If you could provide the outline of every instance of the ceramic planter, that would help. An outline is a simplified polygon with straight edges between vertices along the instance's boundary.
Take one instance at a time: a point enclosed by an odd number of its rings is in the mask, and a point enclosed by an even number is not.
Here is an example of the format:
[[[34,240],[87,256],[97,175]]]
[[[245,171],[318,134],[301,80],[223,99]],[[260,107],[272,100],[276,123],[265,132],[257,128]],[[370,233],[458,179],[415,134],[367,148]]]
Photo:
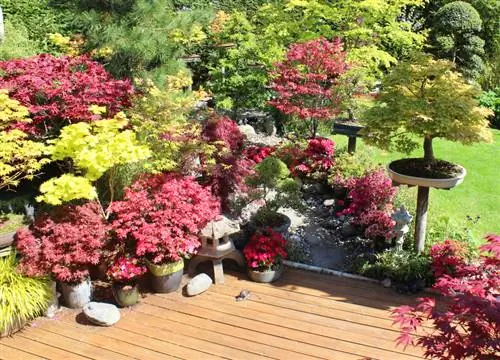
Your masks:
[[[270,283],[275,281],[279,279],[283,273],[284,267],[282,263],[280,263],[276,268],[275,270],[258,271],[248,268],[247,271],[249,277],[252,281],[260,283]]]
[[[76,284],[61,283],[61,291],[64,303],[67,307],[74,309],[78,309],[82,308],[91,301],[92,287],[91,282],[89,277],[81,282]]]
[[[117,282],[112,284],[113,293],[116,303],[122,307],[127,307],[135,305],[138,301],[140,296],[138,285],[134,283],[121,283]]]
[[[458,185],[463,182],[464,178],[467,174],[466,169],[461,166],[459,167],[462,169],[462,173],[456,177],[443,179],[431,178],[419,177],[411,176],[399,173],[391,169],[391,164],[387,166],[389,176],[393,181],[394,183],[407,185],[424,187],[431,188],[446,189],[450,189]]]
[[[157,293],[169,293],[177,290],[180,286],[182,279],[183,271],[184,267],[184,263],[183,258],[177,262],[157,265],[152,263],[148,261],[146,262],[149,272],[151,275],[151,283],[153,291]]]

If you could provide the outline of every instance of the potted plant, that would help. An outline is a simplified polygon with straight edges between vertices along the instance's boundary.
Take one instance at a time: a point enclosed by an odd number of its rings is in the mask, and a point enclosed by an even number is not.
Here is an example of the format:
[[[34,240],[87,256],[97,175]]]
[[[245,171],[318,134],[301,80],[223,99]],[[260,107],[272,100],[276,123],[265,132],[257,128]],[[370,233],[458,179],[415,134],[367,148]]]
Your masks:
[[[4,336],[8,336],[24,327],[27,322],[43,314],[49,305],[53,298],[49,279],[40,277],[38,278],[27,277],[18,271],[15,255],[11,252],[9,256],[0,259],[0,293],[1,305],[0,328],[0,338]]]
[[[433,139],[441,138],[466,144],[488,140],[492,137],[488,129],[488,121],[489,109],[479,107],[476,97],[480,94],[480,89],[468,83],[455,71],[451,62],[444,60],[434,60],[429,56],[421,54],[401,63],[386,77],[382,84],[382,90],[373,107],[365,113],[366,127],[364,131],[365,141],[386,150],[398,150],[408,154],[417,148],[421,140],[423,144],[424,158],[412,158],[397,160],[388,165],[389,174],[395,183],[419,186],[417,206],[415,238],[418,252],[422,251],[424,246],[429,187],[449,189],[461,183],[466,175],[466,170],[461,166],[435,158],[433,147]]]
[[[245,247],[243,253],[247,262],[249,278],[256,282],[267,283],[272,282],[280,278],[284,268],[282,260],[286,258],[287,254],[286,247],[286,241],[282,234],[269,228],[255,233]]]
[[[50,276],[60,283],[63,298],[67,306],[71,308],[81,308],[91,300],[91,284],[89,274],[89,266],[98,264],[101,259],[101,251],[107,234],[107,226],[102,216],[100,205],[95,202],[88,202],[82,205],[67,205],[55,207],[50,211],[37,216],[33,224],[28,228],[20,229],[16,235],[15,247],[21,256],[20,267],[28,276]]]
[[[146,267],[139,264],[138,259],[136,258],[132,258],[121,255],[116,258],[112,265],[108,268],[107,275],[112,281],[113,294],[116,301],[121,307],[126,307],[134,305],[138,302],[139,298],[138,280],[146,271]]]
[[[278,209],[284,206],[300,208],[300,185],[290,176],[290,172],[286,164],[275,156],[268,156],[255,166],[255,173],[246,179],[247,184],[253,188],[249,191],[253,200],[260,199],[266,204],[260,208],[251,220],[253,224],[256,228],[265,228],[270,227],[279,232],[286,233],[292,221],[284,214],[278,213]]]
[[[147,267],[151,276],[153,291],[161,293],[173,292],[179,288],[182,278],[184,266],[184,258],[193,255],[200,245],[198,233],[208,222],[216,218],[220,212],[220,203],[211,193],[210,188],[202,186],[195,181],[193,177],[186,177],[173,173],[146,176],[133,183],[131,187],[125,190],[124,200],[112,203],[111,208],[114,218],[111,226],[117,240],[127,244],[133,248],[136,256],[145,257]]]

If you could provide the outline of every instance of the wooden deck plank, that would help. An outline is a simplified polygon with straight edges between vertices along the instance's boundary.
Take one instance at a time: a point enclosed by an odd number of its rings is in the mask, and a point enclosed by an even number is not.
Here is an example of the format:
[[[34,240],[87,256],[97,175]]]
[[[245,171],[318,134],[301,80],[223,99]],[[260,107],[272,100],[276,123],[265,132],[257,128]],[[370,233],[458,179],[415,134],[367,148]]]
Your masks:
[[[416,299],[399,295],[377,285],[296,270],[288,268],[282,279],[272,284],[260,284],[249,281],[243,274],[225,274],[226,284],[211,287],[208,291],[195,297],[184,297],[180,291],[169,294],[147,294],[134,308],[120,309],[123,318],[114,327],[104,328],[86,324],[76,311],[65,309],[54,319],[39,319],[30,327],[10,338],[0,339],[0,359],[93,359],[97,360],[132,359],[156,360],[185,359],[242,359],[246,360],[269,359],[299,360],[326,359],[359,360],[363,359],[396,360],[420,360],[423,352],[419,349],[404,350],[395,347],[394,339],[399,335],[397,329],[393,328],[389,317],[391,309],[402,304],[412,304]],[[248,301],[236,302],[234,298],[242,289],[250,290],[252,295]]]
[[[2,343],[0,343],[0,359],[3,360],[11,360],[15,359],[32,360],[41,360],[48,359],[47,357],[43,357],[31,354],[31,353],[11,347],[7,346]]]
[[[74,322],[68,323],[56,320],[44,320],[39,323],[43,325],[43,329],[54,333],[54,336],[61,335],[88,344],[96,346],[103,349],[109,350],[122,355],[133,358],[168,360],[176,359],[177,358],[159,352],[118,339],[108,336],[108,331],[105,329],[80,325]]]
[[[50,348],[54,351],[57,349],[68,353],[64,356],[60,354],[54,358],[61,359],[67,358],[76,359],[85,358],[97,360],[128,360],[130,357],[89,344],[68,338],[62,335],[54,335],[54,333],[44,329],[43,327],[32,328],[22,332],[21,337],[28,339],[44,344],[50,345]]]
[[[295,359],[318,359],[318,357],[309,356],[300,353],[300,346],[296,346],[296,351],[292,351],[286,347],[295,344],[292,342],[280,348],[275,346],[282,339],[255,331],[250,331],[234,327],[185,314],[181,314],[167,309],[146,304],[142,304],[137,307],[137,311],[142,313],[160,318],[165,322],[165,326],[170,326],[179,329],[176,323],[186,324],[190,326],[186,330],[185,335],[193,334],[191,328],[197,328],[201,329],[203,339],[217,341],[223,344],[233,346],[245,351],[261,354],[270,358],[277,359],[283,358],[288,359],[292,357]]]

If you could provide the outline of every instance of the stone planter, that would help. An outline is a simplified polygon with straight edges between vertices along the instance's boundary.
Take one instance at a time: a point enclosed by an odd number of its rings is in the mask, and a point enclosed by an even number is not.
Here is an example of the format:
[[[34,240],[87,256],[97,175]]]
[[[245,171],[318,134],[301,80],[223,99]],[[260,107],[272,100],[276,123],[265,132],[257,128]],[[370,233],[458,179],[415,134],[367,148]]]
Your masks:
[[[146,262],[149,272],[151,275],[151,283],[153,291],[157,293],[169,293],[177,290],[180,286],[182,280],[184,265],[183,258],[177,262],[173,263],[169,263],[158,265],[151,263],[148,261]]]
[[[275,270],[259,271],[258,271],[248,268],[247,271],[249,277],[252,281],[260,283],[270,283],[275,281],[279,279],[283,273],[284,267],[282,263],[280,263]]]
[[[82,308],[91,301],[92,289],[92,285],[89,277],[81,282],[76,284],[61,283],[61,291],[63,300],[65,305],[70,308],[74,309],[78,309]]]
[[[135,305],[138,301],[140,296],[138,285],[133,283],[129,284],[125,283],[117,283],[112,284],[113,294],[116,302],[119,306],[123,307],[127,307]]]
[[[399,173],[391,169],[391,164],[389,164],[387,168],[389,175],[393,182],[397,184],[401,184],[413,186],[418,186],[431,188],[446,189],[450,189],[458,185],[463,182],[464,178],[467,174],[466,169],[461,166],[462,172],[461,174],[457,176],[452,178],[440,179],[420,177],[411,176]]]
[[[281,213],[277,213],[278,217],[282,220],[280,225],[276,226],[272,226],[271,228],[273,231],[281,233],[285,238],[291,225],[291,219],[286,215]],[[259,224],[251,223],[249,227],[251,234],[255,233],[258,229],[268,228],[269,226]]]

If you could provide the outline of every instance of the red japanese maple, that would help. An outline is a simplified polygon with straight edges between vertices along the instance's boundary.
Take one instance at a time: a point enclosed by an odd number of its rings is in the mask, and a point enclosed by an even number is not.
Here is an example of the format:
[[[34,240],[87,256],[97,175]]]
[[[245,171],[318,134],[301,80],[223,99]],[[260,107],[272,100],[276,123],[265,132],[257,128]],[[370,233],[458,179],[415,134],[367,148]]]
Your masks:
[[[69,283],[77,283],[89,276],[88,266],[99,264],[101,257],[101,251],[105,240],[107,229],[99,204],[92,202],[81,205],[65,205],[54,208],[51,212],[42,214],[36,218],[34,223],[27,229],[18,230],[15,246],[21,256],[20,267],[27,275],[33,276],[52,275],[58,281]]]
[[[111,224],[118,241],[135,241],[135,255],[140,256],[145,256],[155,264],[178,261],[182,257],[194,254],[200,244],[198,237],[199,231],[210,221],[219,216],[220,212],[220,203],[211,193],[209,188],[201,186],[191,177],[185,177],[172,173],[144,177],[137,181],[129,188],[125,190],[125,196],[123,201],[114,202],[110,208],[114,215],[115,219]]]
[[[107,111],[103,116],[112,116],[122,109],[128,108],[131,104],[132,86],[129,80],[116,80],[109,75],[102,65],[89,59],[85,56],[79,57],[56,57],[46,54],[41,54],[30,58],[9,60],[0,62],[0,68],[3,74],[0,78],[0,88],[8,89],[11,97],[17,100],[23,105],[28,107],[33,121],[29,123],[19,123],[18,127],[29,133],[41,136],[57,134],[58,129],[70,123],[98,120],[100,116],[92,113],[88,108],[92,105],[105,106]]]
[[[402,332],[397,340],[398,344],[408,345],[412,344],[422,346],[425,350],[425,356],[430,358],[447,359],[470,359],[487,360],[500,359],[500,235],[490,235],[486,237],[488,243],[479,249],[483,252],[477,264],[470,264],[457,260],[461,256],[451,251],[452,247],[450,242],[445,244],[446,252],[438,250],[443,256],[438,256],[440,264],[436,264],[435,268],[440,268],[445,257],[450,256],[450,260],[443,263],[447,264],[441,276],[437,278],[434,288],[447,298],[446,307],[442,310],[436,306],[436,300],[431,298],[420,298],[417,307],[402,306],[394,310],[392,314],[395,324],[399,325]],[[424,321],[432,321],[435,330],[415,339],[412,335],[421,326]],[[451,275],[447,273],[449,269],[448,264],[453,264]]]
[[[206,141],[222,145],[228,149],[226,150],[233,152],[240,151],[243,145],[244,137],[236,123],[227,116],[212,116],[205,121],[203,125],[203,137]]]
[[[275,69],[270,74],[273,78],[270,88],[276,92],[276,98],[268,102],[274,107],[285,114],[296,116],[300,119],[306,121],[310,137],[314,138],[317,132],[319,121],[327,120],[340,111],[339,106],[341,97],[338,86],[340,85],[340,76],[349,69],[345,59],[345,54],[342,50],[342,43],[339,38],[329,41],[323,38],[306,42],[293,44],[287,52],[285,60],[275,65]]]

